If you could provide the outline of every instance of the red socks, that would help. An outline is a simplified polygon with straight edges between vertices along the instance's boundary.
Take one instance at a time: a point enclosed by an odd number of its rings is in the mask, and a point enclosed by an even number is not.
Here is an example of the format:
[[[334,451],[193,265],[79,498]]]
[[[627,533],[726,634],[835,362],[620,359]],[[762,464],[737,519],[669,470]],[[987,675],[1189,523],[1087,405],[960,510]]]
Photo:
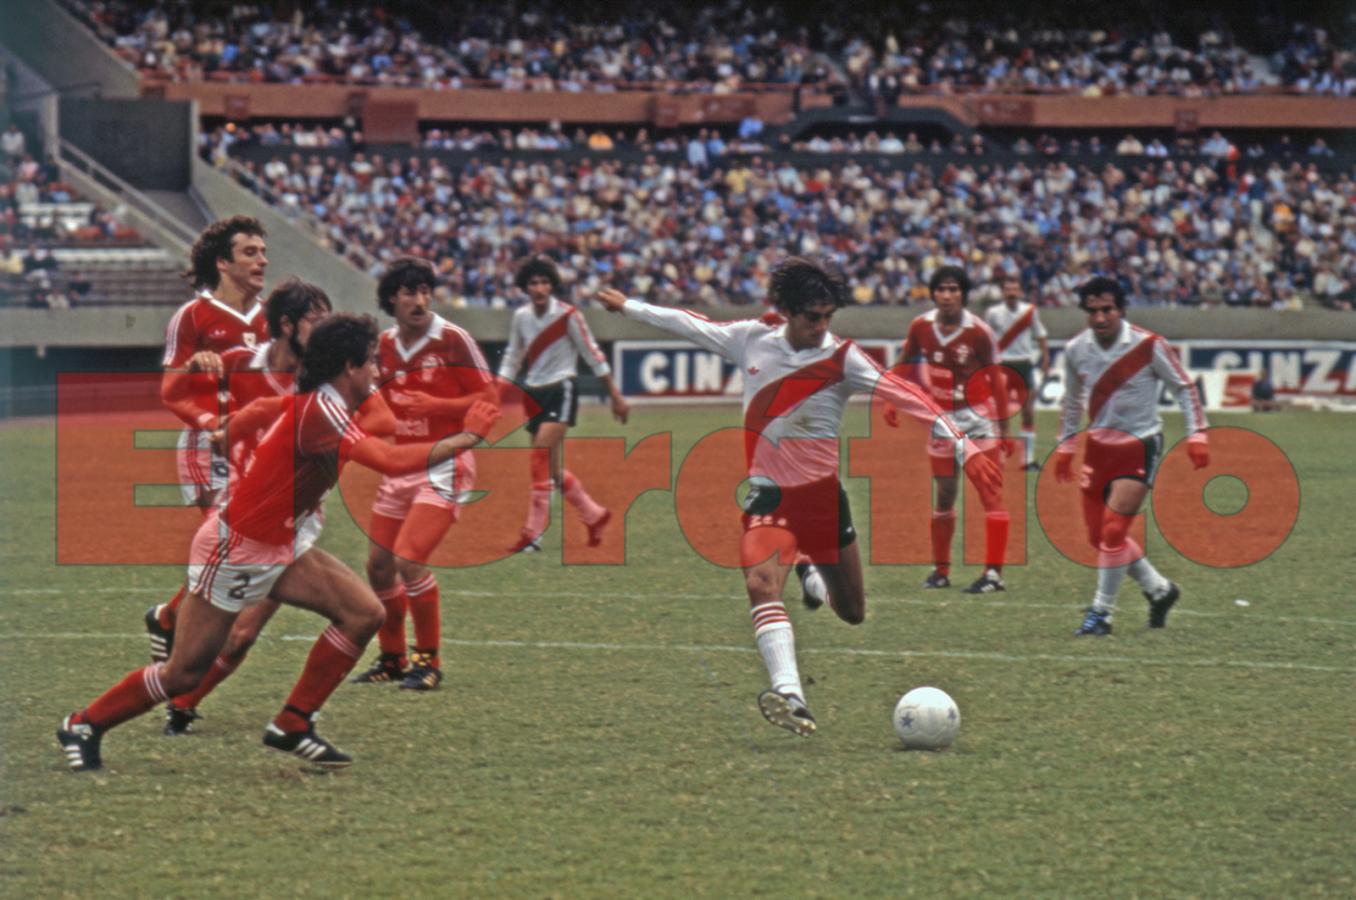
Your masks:
[[[144,713],[166,700],[167,696],[160,679],[161,664],[152,664],[132,672],[86,707],[77,717],[77,721],[87,723],[100,730],[106,730]]]
[[[440,642],[440,597],[437,583],[431,572],[425,578],[411,585],[406,585],[405,589],[408,596],[410,615],[413,621],[415,638],[414,646],[423,652],[432,654],[432,659],[429,664],[436,668],[442,668],[438,649]]]
[[[985,533],[986,537],[985,558],[986,567],[1001,572],[1005,556],[1010,526],[1010,516],[1005,510],[994,510],[985,513]]]
[[[283,710],[273,721],[282,730],[289,732],[307,731],[311,726],[308,716],[321,706],[355,666],[363,649],[341,633],[335,625],[329,625],[312,647],[300,677],[288,698]]]
[[[409,601],[405,586],[398,579],[393,587],[377,592],[377,596],[384,606],[386,615],[378,634],[379,647],[382,653],[399,657],[402,670],[407,665],[407,649],[405,633],[405,619]]]
[[[186,710],[195,709],[212,690],[236,670],[245,657],[243,653],[234,660],[228,660],[222,656],[218,656],[197,687],[188,693],[171,698],[170,703],[179,709]]]

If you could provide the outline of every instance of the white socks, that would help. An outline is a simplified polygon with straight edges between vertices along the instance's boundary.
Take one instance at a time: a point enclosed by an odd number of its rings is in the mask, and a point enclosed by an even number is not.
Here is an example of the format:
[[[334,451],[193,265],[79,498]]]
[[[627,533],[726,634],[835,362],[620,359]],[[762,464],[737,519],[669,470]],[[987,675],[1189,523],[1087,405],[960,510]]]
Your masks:
[[[804,694],[796,660],[794,634],[791,623],[781,600],[772,600],[753,607],[751,613],[756,643],[771,680],[772,689],[784,694],[793,694],[803,699]]]

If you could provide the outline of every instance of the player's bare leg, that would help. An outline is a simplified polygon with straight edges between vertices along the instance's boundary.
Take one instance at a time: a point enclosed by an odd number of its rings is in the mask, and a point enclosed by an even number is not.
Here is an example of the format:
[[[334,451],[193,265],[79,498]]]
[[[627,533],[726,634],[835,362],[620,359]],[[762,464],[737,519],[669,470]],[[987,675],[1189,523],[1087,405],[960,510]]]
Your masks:
[[[351,764],[353,759],[314,733],[314,715],[356,664],[366,644],[378,630],[384,618],[384,609],[369,586],[335,557],[313,547],[293,562],[276,582],[271,595],[283,602],[318,613],[332,621],[312,647],[302,672],[280,713],[266,726],[264,745],[327,768],[341,768]]]
[[[55,735],[73,772],[101,769],[101,738],[108,730],[151,709],[174,693],[183,693],[195,686],[224,644],[236,614],[213,607],[198,594],[190,594],[180,609],[180,638],[166,663],[155,663],[130,672],[83,709],[66,717]]]
[[[166,724],[164,730],[165,736],[177,736],[193,732],[192,723],[201,717],[196,710],[205,698],[223,681],[238,669],[265,626],[281,605],[270,597],[245,609],[237,616],[224,645],[209,669],[194,689],[184,694],[172,697],[166,708]]]
[[[759,709],[770,722],[807,737],[815,731],[815,720],[806,705],[795,653],[794,632],[782,598],[782,592],[796,554],[796,540],[789,530],[773,526],[761,526],[746,530],[741,540],[741,559],[744,565],[745,583],[750,602],[755,641],[771,680],[771,689],[759,695]]]
[[[182,583],[173,597],[165,603],[157,604],[147,611],[144,619],[151,645],[151,659],[157,663],[167,660],[172,647],[177,611],[188,591],[188,584]],[[206,518],[216,506],[221,493],[220,490],[200,489],[195,498],[193,504],[201,513]]]
[[[841,620],[852,625],[862,624],[865,617],[865,595],[864,576],[858,544],[855,540],[850,544],[840,548],[838,562],[832,564],[816,563],[815,568],[824,580],[827,591],[827,603]]]
[[[423,691],[436,689],[442,680],[440,649],[440,597],[437,581],[425,563],[457,519],[456,509],[425,503],[414,503],[395,542],[395,562],[399,577],[407,593],[410,616],[413,621],[415,639],[410,658],[410,668],[400,683],[401,688]]]

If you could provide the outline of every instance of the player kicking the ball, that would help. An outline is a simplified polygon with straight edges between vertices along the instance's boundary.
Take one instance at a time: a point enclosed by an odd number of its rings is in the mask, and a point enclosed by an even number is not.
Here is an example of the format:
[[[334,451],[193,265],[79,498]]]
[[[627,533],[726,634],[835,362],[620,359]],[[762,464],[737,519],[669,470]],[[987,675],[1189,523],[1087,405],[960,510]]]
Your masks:
[[[793,256],[779,263],[770,275],[770,302],[783,317],[717,323],[683,310],[652,306],[606,288],[597,297],[610,310],[689,339],[735,363],[742,373],[746,460],[751,486],[745,502],[740,549],[756,644],[771,679],[771,689],[759,694],[759,709],[770,722],[806,737],[816,730],[815,718],[808,709],[796,659],[793,629],[781,593],[798,551],[808,557],[827,586],[827,602],[841,620],[858,625],[865,619],[864,577],[848,499],[838,479],[838,446],[845,406],[851,394],[877,392],[881,398],[949,435],[954,449],[963,439],[924,392],[884,371],[852,342],[829,334],[830,319],[847,301],[850,291],[842,273],[828,264]],[[981,484],[997,483],[997,465],[965,442],[966,470]]]
[[[194,538],[188,570],[189,593],[181,608],[171,658],[133,671],[83,709],[66,717],[55,734],[69,765],[76,772],[101,768],[101,739],[108,730],[197,685],[218,656],[242,610],[269,597],[319,613],[331,621],[311,650],[299,679],[279,714],[265,728],[263,744],[325,768],[342,768],[352,763],[351,757],[315,733],[314,714],[350,671],[383,619],[383,607],[366,583],[337,559],[314,546],[320,530],[317,512],[324,496],[337,481],[341,467],[350,460],[392,476],[440,463],[477,444],[499,418],[497,408],[480,402],[468,411],[463,432],[442,440],[395,447],[365,433],[352,416],[372,392],[377,375],[374,357],[377,329],[371,318],[338,314],[315,327],[304,355],[295,395],[284,398],[282,414],[260,442],[253,459],[223,506],[213,510]]]
[[[1117,592],[1126,572],[1139,583],[1149,604],[1148,627],[1161,628],[1180,593],[1179,586],[1160,575],[1128,533],[1148,494],[1163,451],[1162,423],[1157,401],[1163,385],[1172,386],[1185,416],[1189,457],[1197,470],[1208,465],[1207,423],[1194,385],[1162,336],[1124,321],[1125,293],[1118,281],[1097,276],[1079,288],[1080,306],[1087,315],[1088,329],[1073,337],[1065,347],[1065,389],[1059,446],[1055,454],[1056,478],[1061,482],[1073,481],[1073,442],[1086,407],[1088,418],[1088,436],[1079,484],[1089,540],[1098,552],[1097,590],[1076,636],[1109,636]]]

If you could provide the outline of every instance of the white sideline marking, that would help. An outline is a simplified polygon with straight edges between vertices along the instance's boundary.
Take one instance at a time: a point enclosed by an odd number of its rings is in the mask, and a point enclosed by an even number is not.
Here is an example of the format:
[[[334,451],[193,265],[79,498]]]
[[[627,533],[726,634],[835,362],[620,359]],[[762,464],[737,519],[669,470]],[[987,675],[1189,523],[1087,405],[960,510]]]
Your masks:
[[[855,648],[801,648],[800,653],[808,655],[849,656],[899,659],[922,658],[959,659],[1016,663],[1037,662],[1127,664],[1167,667],[1226,668],[1356,674],[1356,668],[1301,663],[1205,658],[1172,658],[1121,656],[1083,656],[1063,654],[1009,654],[980,651],[946,651],[878,650]],[[728,645],[635,644],[631,643],[444,639],[443,645],[473,648],[490,648],[626,652],[732,653],[751,654],[758,652],[753,647]],[[146,634],[116,633],[14,633],[0,634],[0,640],[146,640]],[[260,638],[291,642],[314,642],[319,635],[286,634],[277,636],[264,635]]]
[[[933,597],[924,598],[872,595],[868,593],[868,608],[874,604],[899,604],[944,608],[952,602],[971,608],[981,605],[992,608],[1035,609],[1083,611],[1087,603],[1028,603],[1002,599],[987,600]],[[1238,620],[1241,616],[1250,620],[1345,626],[1356,626],[1356,620],[1303,616],[1275,616],[1232,609],[1226,612],[1203,611],[1174,606],[1172,617],[1228,618]],[[126,588],[98,587],[74,589],[0,589],[0,596],[15,595],[133,594],[150,593],[168,596],[173,590],[160,587],[130,587]],[[541,598],[541,592],[481,591],[440,589],[440,594],[473,598]],[[552,591],[550,596],[571,599],[631,599],[639,596],[633,592],[574,592]],[[670,594],[663,594],[665,600],[727,600],[735,602],[747,602],[747,596],[732,594],[723,596],[713,593],[691,594]]]

